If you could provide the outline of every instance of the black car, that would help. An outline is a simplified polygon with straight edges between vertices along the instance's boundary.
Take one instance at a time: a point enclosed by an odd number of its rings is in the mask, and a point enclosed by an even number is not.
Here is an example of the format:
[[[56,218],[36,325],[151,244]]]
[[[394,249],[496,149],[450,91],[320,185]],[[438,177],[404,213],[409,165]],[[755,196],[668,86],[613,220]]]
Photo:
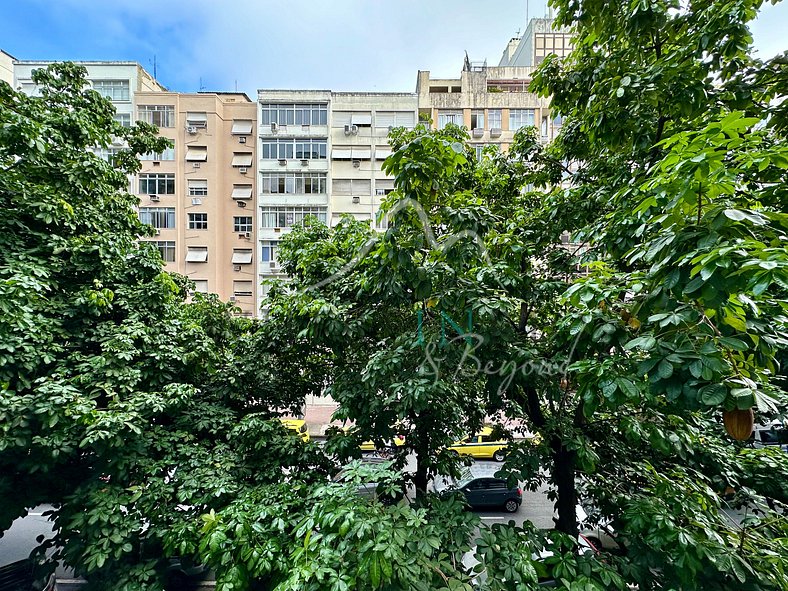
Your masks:
[[[502,508],[509,512],[516,512],[522,503],[522,491],[518,486],[510,487],[505,479],[489,476],[478,476],[471,473],[465,473],[461,479],[438,492],[447,493],[458,491],[464,495],[469,506],[474,509],[491,508]]]

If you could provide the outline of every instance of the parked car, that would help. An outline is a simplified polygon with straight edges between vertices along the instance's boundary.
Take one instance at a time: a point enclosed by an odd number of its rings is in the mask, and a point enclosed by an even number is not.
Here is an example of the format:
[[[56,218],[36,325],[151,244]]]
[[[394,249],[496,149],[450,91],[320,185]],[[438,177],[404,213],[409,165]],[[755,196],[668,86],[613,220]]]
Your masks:
[[[283,419],[279,419],[284,426],[298,436],[304,442],[308,442],[310,439],[308,428],[304,420],[300,419]]]
[[[784,451],[788,451],[788,427],[784,421],[775,420],[765,425],[755,424],[753,432],[753,445],[756,447],[778,447]]]
[[[493,429],[489,427],[484,427],[481,432],[475,435],[466,437],[450,446],[449,450],[460,455],[466,455],[478,459],[492,459],[500,462],[504,461],[507,452],[508,442],[504,440],[498,439],[493,437]]]
[[[434,490],[440,494],[450,494],[458,491],[463,494],[469,506],[474,509],[489,508],[502,508],[509,512],[517,512],[522,502],[522,491],[518,486],[510,487],[505,479],[496,477],[471,470],[466,470],[459,480],[437,480],[433,486]]]
[[[31,559],[24,559],[0,567],[0,588],[4,591],[51,591],[55,589],[55,579],[54,574],[44,578],[38,578],[36,574],[36,565]]]

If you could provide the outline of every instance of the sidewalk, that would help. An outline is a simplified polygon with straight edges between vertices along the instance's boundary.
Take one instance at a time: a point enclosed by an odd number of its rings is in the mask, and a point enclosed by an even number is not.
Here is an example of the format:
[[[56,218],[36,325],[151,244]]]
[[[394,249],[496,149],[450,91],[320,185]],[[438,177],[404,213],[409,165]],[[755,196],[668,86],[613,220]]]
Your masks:
[[[331,421],[331,417],[339,405],[329,398],[310,397],[304,406],[304,414],[302,418],[306,421],[310,436],[320,438],[325,437],[326,430],[331,426],[342,426],[342,421]],[[519,431],[520,437],[525,436],[521,429],[522,425],[521,421],[509,421],[504,425],[509,429]],[[495,419],[488,416],[486,422],[494,422]]]

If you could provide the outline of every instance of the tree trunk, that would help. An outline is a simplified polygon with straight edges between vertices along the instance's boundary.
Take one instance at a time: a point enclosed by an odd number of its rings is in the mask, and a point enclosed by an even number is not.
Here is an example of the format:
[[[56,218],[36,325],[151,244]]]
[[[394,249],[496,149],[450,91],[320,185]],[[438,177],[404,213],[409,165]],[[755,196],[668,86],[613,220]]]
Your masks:
[[[551,445],[553,452],[553,477],[557,490],[557,499],[555,505],[558,516],[556,523],[556,529],[568,535],[573,539],[577,539],[579,533],[576,514],[577,498],[575,479],[576,452],[565,447],[560,438],[553,438]]]
[[[426,462],[422,460],[423,456],[421,450],[416,452],[416,457],[417,465],[415,474],[413,479],[416,495],[416,499],[421,499],[427,493],[428,478],[429,476]]]

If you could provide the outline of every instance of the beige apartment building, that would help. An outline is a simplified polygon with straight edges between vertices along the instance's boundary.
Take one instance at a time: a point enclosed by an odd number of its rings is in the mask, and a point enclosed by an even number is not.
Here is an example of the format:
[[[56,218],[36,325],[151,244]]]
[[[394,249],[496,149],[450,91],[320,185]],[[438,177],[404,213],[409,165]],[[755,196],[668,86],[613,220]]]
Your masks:
[[[216,293],[222,300],[234,302],[245,316],[256,316],[255,196],[256,192],[255,163],[256,104],[243,93],[204,92],[193,94],[152,92],[136,94],[137,119],[158,126],[161,135],[173,140],[174,147],[158,154],[147,154],[142,159],[142,169],[132,183],[133,190],[140,198],[139,214],[142,221],[156,227],[157,237],[147,239],[157,246],[166,264],[166,269],[189,277],[195,284],[195,291]]]
[[[434,126],[442,128],[449,123],[465,126],[470,132],[472,145],[476,148],[477,157],[481,157],[484,146],[495,145],[504,152],[511,144],[515,131],[524,126],[537,126],[543,143],[551,141],[560,130],[561,120],[550,115],[550,99],[540,97],[527,91],[535,68],[551,53],[562,57],[571,51],[571,37],[567,29],[555,29],[553,18],[530,19],[524,36],[510,39],[498,66],[488,66],[486,62],[472,62],[466,57],[460,78],[442,79],[430,78],[430,71],[418,71],[417,92],[419,104],[419,115],[422,120],[431,120]]]
[[[13,87],[14,81],[14,65],[15,58],[0,48],[0,81],[4,81]]]

